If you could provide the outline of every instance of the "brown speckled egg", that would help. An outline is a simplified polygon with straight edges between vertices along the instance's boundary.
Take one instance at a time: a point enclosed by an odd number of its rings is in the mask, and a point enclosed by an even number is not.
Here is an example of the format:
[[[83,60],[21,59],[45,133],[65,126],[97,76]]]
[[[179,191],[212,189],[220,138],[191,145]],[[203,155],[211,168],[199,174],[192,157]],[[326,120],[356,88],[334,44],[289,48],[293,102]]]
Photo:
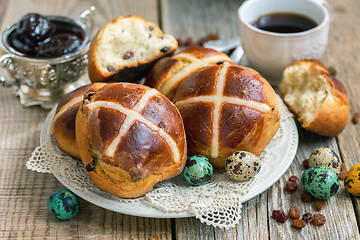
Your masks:
[[[239,181],[246,181],[252,178],[253,177],[260,171],[261,167],[260,159],[255,155],[249,152],[243,151],[237,151],[228,156],[228,157],[226,161],[225,170],[228,176],[232,179]]]
[[[317,149],[313,151],[309,159],[309,166],[312,167],[324,167],[330,169],[336,173],[338,176],[340,173],[340,160],[336,153],[331,149],[327,147],[323,147]]]
[[[356,196],[360,196],[360,163],[358,164],[357,164],[350,169],[346,175],[345,179],[344,180],[344,186],[347,192],[348,192]]]

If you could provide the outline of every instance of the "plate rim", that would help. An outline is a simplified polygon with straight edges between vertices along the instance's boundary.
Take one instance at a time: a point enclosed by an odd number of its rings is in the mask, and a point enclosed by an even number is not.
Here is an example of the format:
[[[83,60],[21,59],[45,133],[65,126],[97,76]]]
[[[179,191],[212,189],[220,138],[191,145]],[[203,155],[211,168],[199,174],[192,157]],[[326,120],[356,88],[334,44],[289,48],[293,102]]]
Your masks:
[[[113,196],[112,195],[97,189],[96,190],[80,191],[67,184],[60,175],[56,173],[52,173],[58,181],[81,198],[95,205],[108,210],[124,214],[141,217],[160,218],[179,218],[194,217],[195,215],[189,211],[171,212],[166,212],[151,206],[145,206],[145,208],[151,210],[147,212],[134,212],[130,206],[135,207],[139,205],[138,202],[131,203],[115,202],[118,204],[112,204],[117,200],[113,200],[100,195],[99,192]],[[266,191],[282,177],[291,165],[295,157],[297,151],[299,140],[299,136],[296,124],[293,117],[288,117],[284,120],[279,120],[289,125],[289,130],[291,130],[291,135],[293,143],[290,147],[282,157],[282,158],[291,159],[283,166],[281,171],[277,175],[276,177],[267,182],[266,186],[261,188],[247,196],[246,194],[241,199],[241,203],[244,203],[256,197]],[[51,134],[50,130],[53,117],[54,117],[57,106],[56,104],[48,114],[42,126],[40,134],[40,145],[44,142],[47,136]],[[139,204],[143,207],[145,205]],[[125,207],[120,205],[127,205]]]

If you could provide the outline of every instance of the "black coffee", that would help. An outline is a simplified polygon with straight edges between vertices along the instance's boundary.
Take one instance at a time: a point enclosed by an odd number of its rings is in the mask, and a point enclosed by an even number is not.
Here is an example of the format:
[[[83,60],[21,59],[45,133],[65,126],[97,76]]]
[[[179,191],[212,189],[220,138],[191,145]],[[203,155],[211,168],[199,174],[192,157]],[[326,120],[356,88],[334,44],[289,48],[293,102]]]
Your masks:
[[[306,31],[313,28],[317,26],[316,22],[306,16],[294,13],[289,13],[283,12],[285,13],[273,13],[259,17],[252,25],[262,30],[278,33],[296,33]]]

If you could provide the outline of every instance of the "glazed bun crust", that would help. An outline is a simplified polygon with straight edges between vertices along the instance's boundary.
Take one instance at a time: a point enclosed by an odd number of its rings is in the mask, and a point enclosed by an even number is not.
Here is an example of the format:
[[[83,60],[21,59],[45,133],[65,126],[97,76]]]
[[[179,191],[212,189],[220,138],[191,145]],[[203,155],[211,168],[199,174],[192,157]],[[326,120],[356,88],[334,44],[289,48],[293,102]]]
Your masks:
[[[350,107],[348,94],[345,87],[341,82],[331,75],[325,65],[318,60],[313,60],[300,60],[285,68],[282,81],[279,87],[279,90],[283,97],[284,101],[292,112],[296,115],[303,128],[323,136],[335,136],[342,132],[346,125],[350,114]]]
[[[141,79],[147,74],[154,63],[161,58],[167,56],[171,56],[177,48],[178,44],[175,38],[168,34],[164,34],[156,24],[137,16],[130,15],[128,16],[120,16],[107,23],[96,35],[93,39],[90,46],[88,57],[88,71],[89,77],[92,82],[117,82],[121,81],[128,82],[135,82]]]
[[[144,195],[158,182],[175,176],[181,172],[185,164],[187,152],[185,132],[180,114],[174,105],[164,96],[156,90],[142,85],[127,83],[111,83],[96,91],[88,92],[78,112],[76,123],[76,135],[80,151],[81,158],[89,175],[97,187],[114,195],[125,198],[132,198]]]
[[[203,47],[198,46],[194,46],[186,49],[178,53],[171,57],[164,58],[159,61],[154,65],[149,73],[146,77],[145,81],[145,85],[152,87],[157,89],[171,100],[173,100],[177,88],[181,83],[185,79],[190,75],[196,71],[204,67],[211,65],[216,65],[217,63],[228,62],[232,62],[230,58],[224,53],[211,49]]]
[[[183,81],[178,88],[174,101],[180,112],[183,118],[184,124],[186,130],[189,154],[201,154],[209,158],[214,167],[219,168],[224,168],[227,157],[232,153],[239,150],[248,151],[256,155],[260,154],[271,140],[278,129],[280,121],[280,108],[277,96],[268,82],[255,71],[249,68],[225,63],[222,65],[205,67],[196,72]]]
[[[55,115],[52,123],[51,132],[55,137],[57,142],[60,149],[71,156],[75,158],[80,159],[80,155],[76,140],[75,121],[78,109],[83,99],[83,96],[87,91],[96,89],[104,85],[103,83],[92,84],[83,86],[65,95],[61,98],[57,107]]]

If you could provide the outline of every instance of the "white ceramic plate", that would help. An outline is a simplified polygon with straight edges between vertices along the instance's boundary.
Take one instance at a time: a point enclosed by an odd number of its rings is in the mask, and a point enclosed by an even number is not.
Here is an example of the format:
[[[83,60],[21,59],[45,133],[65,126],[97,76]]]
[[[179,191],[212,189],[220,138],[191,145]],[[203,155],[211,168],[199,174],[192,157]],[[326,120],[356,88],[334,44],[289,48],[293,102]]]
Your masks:
[[[245,202],[259,195],[270,187],[284,174],[291,164],[297,151],[298,141],[298,132],[294,120],[291,118],[287,118],[281,122],[281,137],[274,140],[267,146],[266,150],[269,156],[266,160],[262,162],[262,167],[257,176],[258,179],[251,188],[242,198],[242,202]],[[55,177],[66,187],[80,197],[94,204],[109,210],[121,213],[135,216],[161,218],[174,218],[191,217],[194,215],[189,212],[171,212],[173,213],[164,212],[151,206],[147,205],[142,202],[136,202],[128,203],[120,202],[113,196],[105,192],[99,190],[91,191],[80,191],[73,188],[64,182],[61,176],[54,174]],[[40,143],[44,142],[50,134],[51,123],[56,109],[54,108],[48,115],[41,130]]]

